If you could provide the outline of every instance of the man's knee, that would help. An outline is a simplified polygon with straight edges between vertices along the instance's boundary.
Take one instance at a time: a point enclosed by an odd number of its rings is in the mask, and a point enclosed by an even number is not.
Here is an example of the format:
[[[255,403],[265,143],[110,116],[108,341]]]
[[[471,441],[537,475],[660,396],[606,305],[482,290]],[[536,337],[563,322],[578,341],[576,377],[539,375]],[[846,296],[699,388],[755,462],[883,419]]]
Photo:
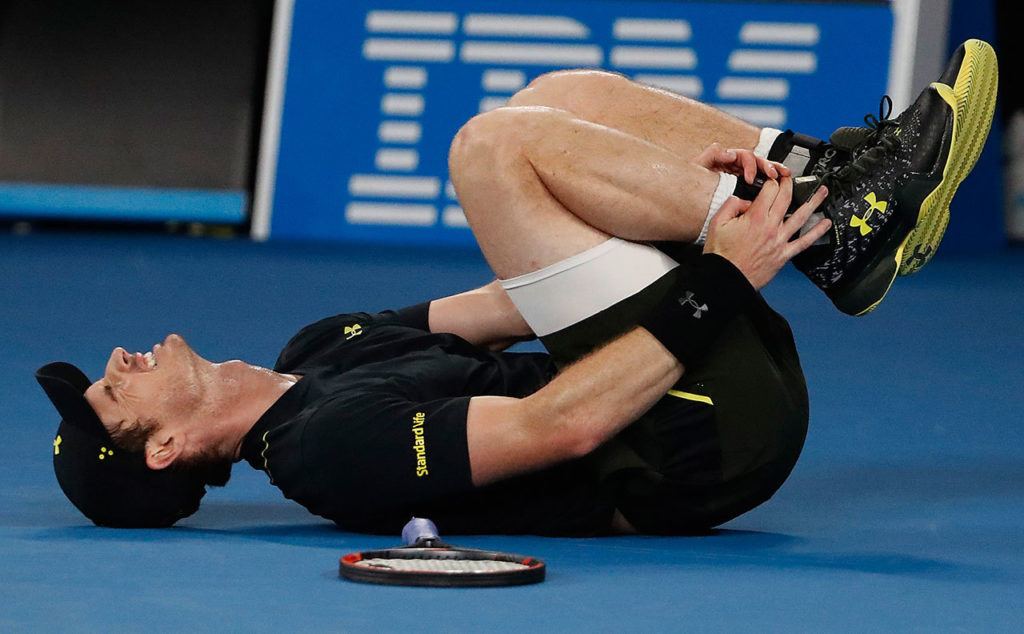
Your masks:
[[[497,171],[522,158],[530,144],[554,124],[555,120],[565,117],[567,113],[550,108],[534,107],[504,107],[477,115],[464,124],[455,136],[449,150],[449,173],[458,188],[459,182],[471,179],[477,174],[491,179]]]
[[[539,105],[575,111],[589,103],[594,103],[607,97],[631,81],[623,75],[607,71],[574,69],[553,71],[543,74],[534,79],[523,89],[514,95],[508,103],[512,106]]]

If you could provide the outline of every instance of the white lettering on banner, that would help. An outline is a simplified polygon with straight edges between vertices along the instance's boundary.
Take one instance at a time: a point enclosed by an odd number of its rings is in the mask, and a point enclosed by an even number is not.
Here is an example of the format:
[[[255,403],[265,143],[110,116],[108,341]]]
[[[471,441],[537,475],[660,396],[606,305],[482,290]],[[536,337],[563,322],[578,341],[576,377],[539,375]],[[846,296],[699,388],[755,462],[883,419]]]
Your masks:
[[[620,18],[614,21],[613,30],[613,35],[616,39],[625,40],[675,41],[679,42],[691,40],[692,30],[690,23],[685,20],[653,19],[640,19]]]
[[[420,123],[413,121],[387,121],[382,121],[378,129],[378,137],[381,142],[390,143],[418,143],[422,133]]]
[[[411,149],[404,149],[382,148],[377,151],[375,158],[375,164],[378,170],[385,171],[413,171],[418,167],[419,161],[419,155],[418,151]]]
[[[574,19],[562,16],[499,14],[467,14],[463,21],[463,32],[467,35],[479,37],[487,37],[500,36],[522,38],[559,38],[584,39],[590,37],[590,31],[586,26]]]
[[[720,80],[717,89],[717,94],[720,99],[756,99],[772,101],[783,101],[789,97],[789,82],[784,79],[770,79],[727,77]]]
[[[366,17],[366,31],[371,32],[432,34],[449,35],[455,32],[458,20],[456,14],[444,12],[381,11],[369,11]]]
[[[423,97],[418,94],[396,94],[390,93],[383,96],[381,108],[382,112],[389,115],[400,115],[419,116],[423,111],[425,105]]]
[[[551,66],[600,66],[603,60],[603,53],[600,47],[595,45],[559,44],[526,44],[478,41],[466,41],[460,49],[460,61],[467,63],[494,63]]]
[[[799,74],[807,74],[815,72],[817,65],[817,59],[814,53],[799,51],[788,51],[754,50],[740,49],[732,52],[729,57],[728,66],[732,71],[769,71]]]
[[[462,208],[456,205],[449,205],[444,208],[442,215],[442,221],[444,225],[451,227],[467,228],[469,225]]]
[[[612,50],[610,58],[611,64],[617,67],[692,70],[697,66],[697,57],[693,49],[685,48],[625,46],[615,46]]]
[[[350,177],[348,185],[349,194],[354,197],[382,197],[436,199],[440,192],[440,179],[431,177],[412,176],[355,174]]]
[[[345,220],[352,224],[371,224],[421,226],[430,226],[435,224],[437,219],[437,208],[431,205],[418,204],[353,202],[348,204],[345,211]]]
[[[820,37],[820,30],[817,24],[809,23],[785,23],[747,22],[742,27],[740,33],[740,41],[745,44],[780,44],[796,46],[813,46],[819,43]]]
[[[423,67],[392,66],[386,69],[384,76],[384,83],[386,87],[394,89],[421,89],[426,85],[427,79],[427,70]]]
[[[420,167],[419,143],[424,139],[422,118],[427,106],[424,95],[430,71],[446,64],[488,65],[480,69],[479,113],[506,105],[510,95],[524,88],[539,71],[563,68],[609,66],[629,72],[635,81],[694,99],[704,97],[706,81],[714,81],[715,106],[759,126],[785,127],[791,83],[784,75],[804,75],[816,72],[818,61],[813,49],[822,40],[819,26],[815,23],[748,21],[737,26],[735,48],[727,58],[728,76],[709,79],[694,73],[701,63],[696,49],[685,45],[694,39],[693,26],[689,20],[623,16],[613,19],[609,35],[614,43],[606,48],[592,41],[593,28],[576,17],[527,14],[393,11],[373,10],[366,13],[363,58],[371,62],[397,63],[383,68],[383,85],[388,91],[381,98],[381,115],[373,157],[377,174],[348,174],[348,193],[353,199],[344,210],[347,223],[468,228],[452,184],[433,175],[414,174]],[[391,202],[397,200],[435,201],[437,205]]]
[[[515,92],[526,86],[526,77],[524,72],[515,70],[486,69],[483,74],[481,83],[484,90],[492,92]]]
[[[444,40],[426,40],[369,38],[363,42],[363,57],[368,60],[405,61],[450,62],[454,57],[454,46],[452,42]]]

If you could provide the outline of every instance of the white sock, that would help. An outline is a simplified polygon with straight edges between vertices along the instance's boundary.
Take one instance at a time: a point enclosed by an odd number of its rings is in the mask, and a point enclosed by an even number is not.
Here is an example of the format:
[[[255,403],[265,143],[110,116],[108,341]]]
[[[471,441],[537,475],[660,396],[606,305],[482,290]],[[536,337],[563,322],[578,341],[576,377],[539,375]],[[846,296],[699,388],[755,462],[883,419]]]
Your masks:
[[[718,212],[726,200],[734,193],[737,183],[737,177],[731,174],[721,173],[719,179],[719,183],[713,195],[706,218],[699,236],[695,241],[695,244],[704,244],[707,237],[710,224],[713,218]]]
[[[755,155],[761,158],[766,158],[778,136],[782,134],[782,131],[772,128],[763,128],[760,133],[759,141],[754,150]]]

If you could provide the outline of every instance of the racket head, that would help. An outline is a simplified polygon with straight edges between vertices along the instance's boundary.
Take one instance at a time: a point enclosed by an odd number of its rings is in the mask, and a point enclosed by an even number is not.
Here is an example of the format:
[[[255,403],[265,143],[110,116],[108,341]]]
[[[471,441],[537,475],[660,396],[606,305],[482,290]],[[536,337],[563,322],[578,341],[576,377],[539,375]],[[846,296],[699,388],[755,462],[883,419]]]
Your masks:
[[[489,587],[533,584],[543,581],[546,573],[545,563],[535,558],[515,554],[451,547],[425,547],[413,546],[364,551],[345,555],[339,559],[339,575],[351,581],[389,585],[448,587]]]

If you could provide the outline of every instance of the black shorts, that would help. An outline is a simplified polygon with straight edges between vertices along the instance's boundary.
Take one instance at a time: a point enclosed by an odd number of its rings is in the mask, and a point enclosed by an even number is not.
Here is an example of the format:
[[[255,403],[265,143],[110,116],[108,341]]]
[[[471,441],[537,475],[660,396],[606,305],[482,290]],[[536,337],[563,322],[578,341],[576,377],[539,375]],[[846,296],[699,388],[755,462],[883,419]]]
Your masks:
[[[703,364],[688,369],[675,388],[638,420],[586,459],[595,476],[627,520],[642,533],[671,534],[702,532],[730,520],[768,500],[788,477],[801,451],[807,431],[808,405],[806,386],[791,331],[786,321],[761,298],[754,307],[730,323]],[[638,293],[563,330],[541,338],[557,362],[564,365],[631,328],[660,301],[678,275],[701,253],[698,248],[676,245],[656,245],[681,264]]]

